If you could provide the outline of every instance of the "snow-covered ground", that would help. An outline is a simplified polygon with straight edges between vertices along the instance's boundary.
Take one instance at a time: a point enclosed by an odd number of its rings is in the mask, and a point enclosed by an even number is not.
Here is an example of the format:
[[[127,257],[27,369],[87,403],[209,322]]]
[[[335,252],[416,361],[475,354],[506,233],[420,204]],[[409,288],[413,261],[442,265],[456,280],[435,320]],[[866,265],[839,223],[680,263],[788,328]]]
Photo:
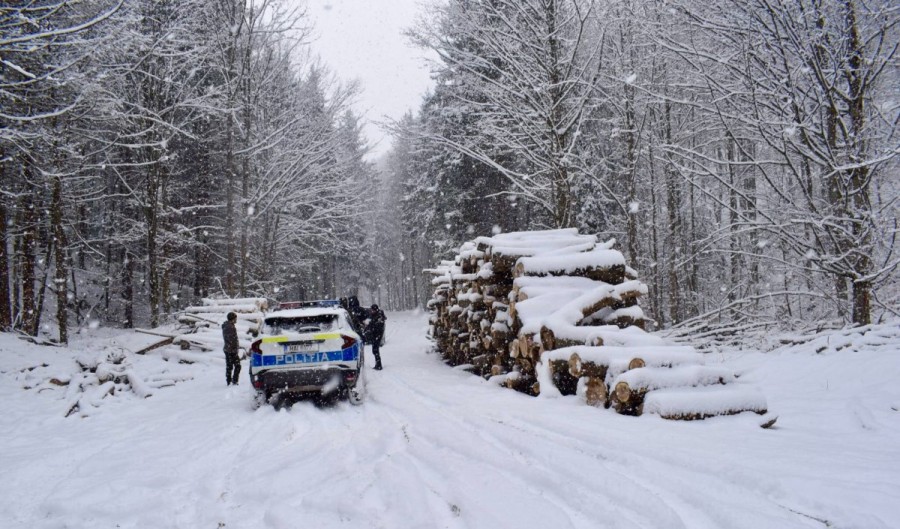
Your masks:
[[[225,387],[222,353],[193,353],[192,364],[178,363],[177,348],[162,349],[124,361],[147,382],[148,399],[129,392],[83,397],[79,410],[64,418],[73,401],[66,387],[49,384],[50,377],[65,378],[77,370],[74,356],[137,346],[135,335],[81,337],[68,349],[33,346],[8,335],[0,336],[0,499],[0,528],[548,528],[900,528],[900,333],[837,351],[829,343],[853,338],[823,336],[825,350],[813,343],[764,354],[747,350],[708,356],[707,364],[721,363],[762,388],[779,419],[774,429],[760,429],[755,415],[716,418],[698,422],[672,422],[650,416],[628,417],[586,406],[575,397],[536,400],[447,367],[427,347],[424,314],[389,313],[384,371],[367,370],[369,398],[363,406],[338,405],[324,409],[303,401],[286,410],[253,409],[245,365],[241,387]]]

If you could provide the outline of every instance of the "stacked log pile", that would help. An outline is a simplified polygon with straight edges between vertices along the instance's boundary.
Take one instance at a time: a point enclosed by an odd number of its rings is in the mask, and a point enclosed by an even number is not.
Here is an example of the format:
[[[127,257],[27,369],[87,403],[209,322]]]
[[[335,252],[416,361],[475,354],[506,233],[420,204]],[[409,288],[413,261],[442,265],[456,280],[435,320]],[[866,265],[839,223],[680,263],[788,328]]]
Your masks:
[[[268,308],[268,301],[264,298],[216,299],[203,298],[200,306],[189,306],[177,315],[177,320],[187,328],[184,332],[174,336],[174,343],[180,345],[182,349],[189,349],[193,347],[207,351],[222,350],[223,342],[221,326],[226,320],[228,313],[233,312],[237,314],[237,321],[236,326],[240,342],[242,347],[249,348],[251,340],[251,335],[260,332],[265,313]]]
[[[435,291],[429,303],[432,340],[446,362],[533,396],[577,395],[591,405],[609,408],[623,414],[653,413],[670,419],[695,419],[750,410],[762,414],[766,412],[765,398],[754,388],[735,383],[735,376],[725,369],[703,366],[703,356],[692,348],[672,344],[644,331],[646,319],[637,301],[648,290],[614,247],[615,241],[599,242],[596,236],[580,234],[576,229],[517,232],[477,238],[462,245],[455,259],[444,261],[429,271]]]

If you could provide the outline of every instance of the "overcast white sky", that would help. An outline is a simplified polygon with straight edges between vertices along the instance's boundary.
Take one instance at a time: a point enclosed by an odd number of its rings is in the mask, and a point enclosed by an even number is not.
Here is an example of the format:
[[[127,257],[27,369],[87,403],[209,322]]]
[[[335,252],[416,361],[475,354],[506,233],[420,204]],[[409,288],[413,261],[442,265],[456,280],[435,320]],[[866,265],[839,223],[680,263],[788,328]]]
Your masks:
[[[312,45],[314,50],[341,79],[358,79],[363,87],[356,110],[371,121],[383,121],[383,116],[398,119],[407,111],[417,111],[423,96],[432,84],[424,59],[424,52],[412,46],[402,34],[405,29],[413,25],[422,8],[421,0],[305,0],[305,5],[314,22],[317,39]],[[374,146],[374,157],[390,149],[390,137],[373,124],[367,123],[365,130],[369,143]]]

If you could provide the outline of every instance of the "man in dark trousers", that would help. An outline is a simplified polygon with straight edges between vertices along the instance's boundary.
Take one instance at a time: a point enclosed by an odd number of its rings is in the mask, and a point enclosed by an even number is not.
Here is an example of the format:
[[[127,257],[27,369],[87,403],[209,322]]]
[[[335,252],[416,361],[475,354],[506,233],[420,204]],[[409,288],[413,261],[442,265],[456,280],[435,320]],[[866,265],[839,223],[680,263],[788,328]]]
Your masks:
[[[372,345],[372,351],[376,361],[374,369],[381,370],[382,366],[379,347],[384,334],[386,317],[383,311],[379,308],[377,304],[373,304],[369,312],[369,323],[367,327],[368,340]]]
[[[233,384],[237,385],[241,368],[240,360],[238,352],[239,346],[235,324],[237,319],[237,314],[229,311],[226,322],[222,324],[222,329],[224,341],[224,350],[226,362],[226,381],[227,385]]]

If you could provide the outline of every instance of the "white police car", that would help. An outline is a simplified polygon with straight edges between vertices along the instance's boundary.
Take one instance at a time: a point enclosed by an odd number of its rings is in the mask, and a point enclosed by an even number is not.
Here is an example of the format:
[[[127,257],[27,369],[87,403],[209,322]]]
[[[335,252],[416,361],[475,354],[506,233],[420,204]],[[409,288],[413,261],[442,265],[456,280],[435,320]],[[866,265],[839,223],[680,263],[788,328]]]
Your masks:
[[[355,322],[337,301],[327,301],[285,303],[265,318],[262,333],[250,348],[250,379],[261,401],[273,402],[273,397],[281,398],[288,395],[311,395],[334,396],[347,399],[353,404],[361,404],[366,393],[363,378],[364,342]]]

